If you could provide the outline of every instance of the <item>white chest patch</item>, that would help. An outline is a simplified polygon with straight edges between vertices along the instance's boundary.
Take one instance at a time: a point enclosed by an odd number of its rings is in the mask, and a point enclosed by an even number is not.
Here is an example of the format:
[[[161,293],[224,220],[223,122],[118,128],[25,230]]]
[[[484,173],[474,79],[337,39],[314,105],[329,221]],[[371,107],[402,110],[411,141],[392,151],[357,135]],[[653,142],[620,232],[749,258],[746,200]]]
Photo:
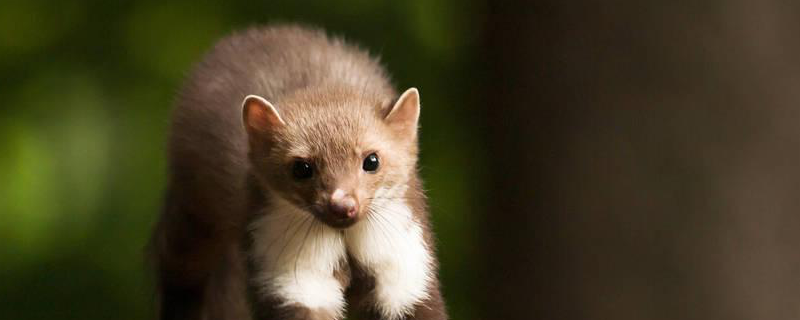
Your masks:
[[[412,312],[415,304],[428,298],[428,286],[432,278],[432,256],[424,241],[422,228],[413,218],[411,210],[400,197],[405,192],[405,187],[378,190],[365,219],[344,232],[347,249],[358,262],[367,269],[375,279],[376,283],[374,298],[377,304],[377,310],[387,319],[398,319]]]
[[[398,319],[411,313],[416,304],[428,298],[428,287],[432,278],[432,256],[424,241],[422,228],[413,218],[412,211],[402,198],[405,186],[378,190],[364,219],[343,233],[327,226],[313,218],[309,213],[303,212],[284,200],[275,199],[269,213],[253,222],[250,227],[253,233],[253,257],[260,268],[254,280],[259,284],[263,293],[275,295],[289,305],[298,305],[310,308],[323,308],[342,318],[345,306],[344,289],[333,275],[341,262],[346,260],[348,251],[375,279],[374,301],[376,309],[387,319]]]
[[[345,304],[342,285],[332,276],[346,256],[345,247],[341,233],[316,220],[309,214],[298,209],[284,200],[275,199],[270,213],[253,222],[249,227],[253,232],[253,257],[260,269],[254,279],[264,293],[275,295],[285,301],[285,305],[298,305],[313,309],[322,308],[342,318]]]

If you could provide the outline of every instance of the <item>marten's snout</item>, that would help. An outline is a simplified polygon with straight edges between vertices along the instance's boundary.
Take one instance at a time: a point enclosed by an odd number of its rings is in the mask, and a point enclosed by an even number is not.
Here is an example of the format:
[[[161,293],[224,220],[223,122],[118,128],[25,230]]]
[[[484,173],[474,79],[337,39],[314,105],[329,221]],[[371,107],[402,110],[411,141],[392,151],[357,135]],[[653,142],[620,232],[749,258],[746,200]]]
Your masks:
[[[331,219],[330,223],[336,227],[346,227],[353,224],[358,219],[358,201],[354,196],[347,193],[341,189],[336,189],[331,195],[328,206],[328,213]]]

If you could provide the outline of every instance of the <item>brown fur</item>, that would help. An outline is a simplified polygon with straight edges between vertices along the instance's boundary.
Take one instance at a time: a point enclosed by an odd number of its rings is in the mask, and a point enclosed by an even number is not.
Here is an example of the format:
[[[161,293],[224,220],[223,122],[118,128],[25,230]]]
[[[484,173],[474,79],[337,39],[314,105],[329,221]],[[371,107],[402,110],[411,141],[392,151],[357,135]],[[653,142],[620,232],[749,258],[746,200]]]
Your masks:
[[[169,184],[164,211],[154,232],[152,245],[157,274],[159,319],[249,319],[253,308],[258,319],[331,319],[333,315],[297,307],[277,308],[279,301],[266,297],[255,297],[256,305],[251,307],[247,299],[246,224],[267,204],[264,194],[273,190],[298,205],[319,204],[321,192],[339,186],[359,195],[361,208],[369,204],[368,194],[388,179],[408,178],[411,182],[407,196],[417,221],[423,225],[428,248],[433,247],[424,200],[416,170],[417,146],[415,131],[410,138],[407,130],[394,130],[382,121],[397,97],[383,68],[366,53],[337,39],[328,38],[322,31],[290,26],[250,29],[223,39],[205,57],[192,73],[178,98],[169,139]],[[248,138],[242,123],[241,104],[244,96],[256,94],[272,102],[284,120],[292,125],[262,137]],[[348,299],[353,301],[370,289],[369,279],[357,271],[359,267],[346,263],[336,276],[348,287]],[[290,182],[289,166],[295,158],[311,158],[319,169],[320,177],[309,184]],[[437,283],[431,283],[431,300],[419,306],[412,319],[446,319]],[[379,146],[381,154],[381,168],[375,175],[360,175],[355,172],[365,155],[375,150],[359,148],[366,145]],[[353,303],[357,306],[368,308],[364,303]]]

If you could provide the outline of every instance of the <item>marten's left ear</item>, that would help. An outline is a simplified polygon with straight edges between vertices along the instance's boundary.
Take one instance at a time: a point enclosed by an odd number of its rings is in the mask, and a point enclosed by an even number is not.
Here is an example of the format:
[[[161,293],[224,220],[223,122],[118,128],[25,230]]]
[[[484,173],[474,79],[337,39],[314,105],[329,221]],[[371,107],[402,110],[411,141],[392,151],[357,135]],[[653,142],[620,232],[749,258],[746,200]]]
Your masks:
[[[403,93],[386,116],[384,120],[391,128],[404,136],[412,137],[416,136],[417,129],[420,112],[420,98],[418,90],[412,87]]]

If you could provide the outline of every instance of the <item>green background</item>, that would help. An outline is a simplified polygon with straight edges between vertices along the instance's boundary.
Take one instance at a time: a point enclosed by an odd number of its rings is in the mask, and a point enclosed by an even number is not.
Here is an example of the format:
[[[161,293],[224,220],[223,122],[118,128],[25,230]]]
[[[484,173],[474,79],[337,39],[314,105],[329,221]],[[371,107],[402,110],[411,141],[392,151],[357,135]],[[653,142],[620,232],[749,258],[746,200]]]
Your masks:
[[[423,103],[421,164],[438,238],[444,292],[453,319],[473,319],[477,308],[471,294],[477,284],[475,217],[481,205],[474,195],[482,177],[481,134],[472,130],[475,81],[467,81],[479,62],[475,54],[481,32],[477,7],[455,0],[385,2],[357,0],[339,2],[151,1],[71,1],[3,0],[0,4],[0,214],[0,319],[146,319],[154,315],[152,281],[144,260],[144,249],[159,210],[165,183],[165,133],[174,96],[185,75],[214,41],[239,28],[273,22],[298,22],[318,26],[364,46],[383,61],[400,91],[413,85],[420,89]]]

